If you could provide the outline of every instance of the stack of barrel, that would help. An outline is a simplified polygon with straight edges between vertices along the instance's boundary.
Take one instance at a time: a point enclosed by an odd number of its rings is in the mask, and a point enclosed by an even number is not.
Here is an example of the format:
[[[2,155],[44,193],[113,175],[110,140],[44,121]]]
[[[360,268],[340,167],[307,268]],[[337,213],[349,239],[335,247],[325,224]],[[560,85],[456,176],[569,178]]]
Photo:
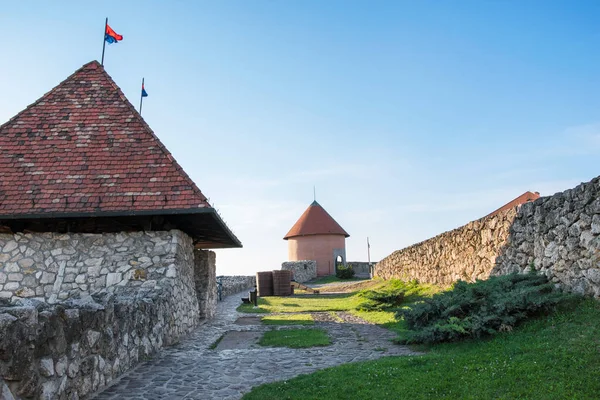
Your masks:
[[[262,297],[267,296],[288,296],[293,294],[291,283],[292,273],[288,270],[273,270],[275,271],[258,272],[256,276],[258,296]]]

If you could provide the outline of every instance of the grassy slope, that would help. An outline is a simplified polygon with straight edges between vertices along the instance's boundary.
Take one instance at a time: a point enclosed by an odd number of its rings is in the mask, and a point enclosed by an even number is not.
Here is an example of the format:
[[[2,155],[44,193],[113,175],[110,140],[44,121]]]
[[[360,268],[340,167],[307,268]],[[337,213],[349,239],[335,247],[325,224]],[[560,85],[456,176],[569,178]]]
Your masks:
[[[568,306],[550,316],[529,321],[511,333],[505,333],[488,340],[444,344],[431,347],[427,355],[414,357],[388,357],[376,361],[344,365],[282,382],[260,386],[243,398],[247,400],[290,399],[435,399],[443,398],[462,399],[502,398],[553,399],[600,399],[600,303],[593,300],[572,301]]]

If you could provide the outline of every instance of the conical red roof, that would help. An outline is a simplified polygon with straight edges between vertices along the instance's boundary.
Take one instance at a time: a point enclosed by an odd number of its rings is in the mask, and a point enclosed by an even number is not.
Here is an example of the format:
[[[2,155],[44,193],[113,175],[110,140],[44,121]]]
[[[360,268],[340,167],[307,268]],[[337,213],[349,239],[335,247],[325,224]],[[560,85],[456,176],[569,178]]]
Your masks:
[[[224,224],[201,191],[183,170],[141,117],[97,60],[86,64],[49,92],[0,127],[0,219],[78,217],[108,215],[162,215],[205,214],[204,221],[214,222],[222,243],[238,246],[239,242]]]
[[[286,240],[293,237],[311,235],[327,234],[350,236],[327,212],[320,204],[314,201],[305,211],[284,238]]]

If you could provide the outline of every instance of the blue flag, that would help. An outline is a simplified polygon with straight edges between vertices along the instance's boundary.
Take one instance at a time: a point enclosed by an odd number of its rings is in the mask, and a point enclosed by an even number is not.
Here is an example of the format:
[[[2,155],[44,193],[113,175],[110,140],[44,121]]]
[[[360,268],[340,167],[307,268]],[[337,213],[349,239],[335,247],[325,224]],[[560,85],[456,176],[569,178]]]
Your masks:
[[[148,97],[148,95],[146,91],[145,90],[144,85],[142,82],[141,96],[144,97]]]

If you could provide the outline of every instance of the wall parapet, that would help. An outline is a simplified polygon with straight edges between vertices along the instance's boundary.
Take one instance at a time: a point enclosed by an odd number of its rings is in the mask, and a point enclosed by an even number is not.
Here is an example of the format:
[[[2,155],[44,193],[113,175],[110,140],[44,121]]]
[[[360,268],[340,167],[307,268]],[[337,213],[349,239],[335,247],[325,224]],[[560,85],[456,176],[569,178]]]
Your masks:
[[[376,262],[370,262],[372,263],[367,262],[355,261],[348,261],[347,263],[347,267],[351,267],[354,271],[355,272],[355,276],[360,277],[366,277],[370,276],[371,270],[370,272],[371,266],[375,266]]]
[[[413,280],[447,286],[458,280],[470,281],[513,272],[526,272],[535,269],[566,290],[600,298],[600,176],[591,181],[552,196],[545,197],[470,223],[393,253],[375,265],[375,275],[385,279],[394,278]]]
[[[516,215],[517,211],[513,208],[489,217],[471,222],[459,228],[446,232],[427,240],[397,251],[385,258],[375,265],[374,275],[385,279],[396,278],[406,280],[415,280],[447,287],[457,280],[473,281],[477,279],[484,279],[488,277],[503,246],[507,243],[510,227]]]
[[[223,297],[239,293],[254,288],[256,285],[256,276],[235,276],[218,276],[217,279],[221,281],[222,285],[222,295]]]
[[[163,346],[175,343],[180,337],[193,329],[192,324],[183,329],[174,318],[178,311],[171,288],[154,290],[146,288],[134,289],[129,287],[117,295],[105,292],[78,299],[72,299],[53,305],[28,299],[18,300],[16,304],[0,306],[0,353],[4,355],[0,360],[0,394],[4,390],[9,391],[17,398],[54,399],[82,398],[98,390],[146,358],[153,355]]]
[[[521,207],[511,227],[510,242],[499,256],[491,273],[497,275],[515,272],[526,272],[532,269],[546,275],[549,279],[565,289],[576,293],[600,298],[600,176],[591,181],[552,196],[540,198],[534,202],[525,204]]]

